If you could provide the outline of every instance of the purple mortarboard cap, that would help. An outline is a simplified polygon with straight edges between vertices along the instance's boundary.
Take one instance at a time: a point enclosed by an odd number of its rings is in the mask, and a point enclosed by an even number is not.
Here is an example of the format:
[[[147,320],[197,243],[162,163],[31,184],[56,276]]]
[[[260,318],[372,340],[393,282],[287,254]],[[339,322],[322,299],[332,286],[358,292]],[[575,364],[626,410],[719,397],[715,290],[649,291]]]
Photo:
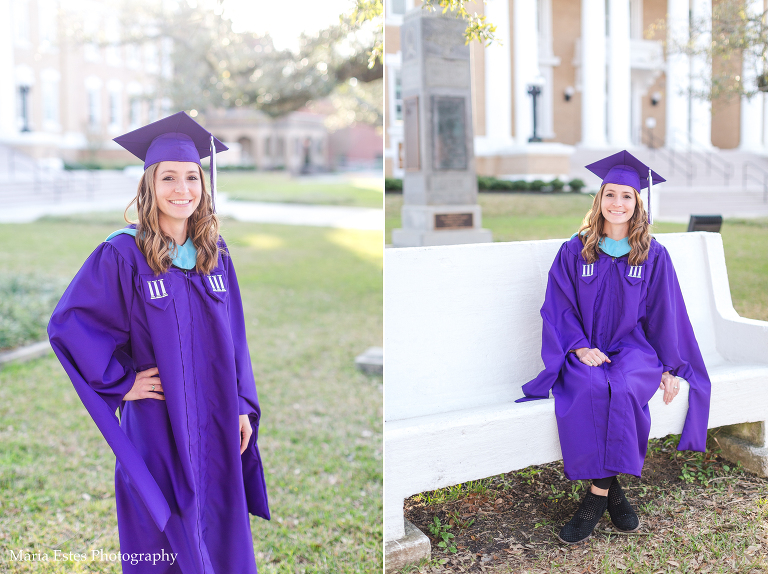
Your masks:
[[[195,162],[200,166],[202,158],[211,156],[210,167],[211,193],[215,212],[215,183],[216,169],[215,154],[228,149],[224,144],[194,120],[186,112],[182,111],[115,138],[114,141],[143,161],[145,170],[151,165],[163,161]]]
[[[648,222],[652,224],[651,203],[651,192],[653,183],[660,183],[667,181],[627,151],[623,150],[584,167],[602,179],[602,184],[612,183],[631,186],[639,192],[648,187],[648,201],[647,205],[648,217]]]

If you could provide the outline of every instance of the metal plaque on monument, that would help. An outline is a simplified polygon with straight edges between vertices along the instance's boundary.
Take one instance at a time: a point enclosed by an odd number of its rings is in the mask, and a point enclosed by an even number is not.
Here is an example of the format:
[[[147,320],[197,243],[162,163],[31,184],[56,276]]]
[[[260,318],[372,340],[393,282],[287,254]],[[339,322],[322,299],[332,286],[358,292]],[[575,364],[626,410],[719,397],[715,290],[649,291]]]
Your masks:
[[[492,241],[491,232],[481,227],[481,209],[477,202],[477,182],[474,157],[471,100],[470,52],[462,34],[467,24],[462,20],[416,9],[406,14],[401,30],[402,52],[401,78],[402,82],[404,136],[404,164],[402,228],[393,230],[392,241],[394,247],[422,246],[486,242]]]

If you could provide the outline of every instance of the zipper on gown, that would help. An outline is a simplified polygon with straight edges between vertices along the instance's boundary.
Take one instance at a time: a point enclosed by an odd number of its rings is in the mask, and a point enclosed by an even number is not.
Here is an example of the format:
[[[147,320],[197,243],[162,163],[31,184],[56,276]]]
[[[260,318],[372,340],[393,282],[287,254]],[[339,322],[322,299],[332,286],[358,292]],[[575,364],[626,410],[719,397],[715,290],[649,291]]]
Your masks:
[[[190,314],[190,324],[192,332],[192,346],[193,344],[192,354],[193,358],[192,363],[192,376],[194,383],[195,391],[195,405],[198,401],[196,378],[194,366],[194,323],[191,300],[191,290],[188,270],[183,270],[187,289],[189,310]],[[200,526],[200,514],[199,497],[202,490],[201,477],[199,466],[197,469],[197,480],[198,492],[195,496],[196,514],[196,518],[198,534],[198,548],[203,569],[205,572],[205,559],[200,545],[203,541]],[[200,449],[201,445],[200,438],[198,435],[198,463],[200,463]],[[200,424],[200,414],[198,409],[197,416],[198,428]],[[193,471],[195,470],[193,464]]]

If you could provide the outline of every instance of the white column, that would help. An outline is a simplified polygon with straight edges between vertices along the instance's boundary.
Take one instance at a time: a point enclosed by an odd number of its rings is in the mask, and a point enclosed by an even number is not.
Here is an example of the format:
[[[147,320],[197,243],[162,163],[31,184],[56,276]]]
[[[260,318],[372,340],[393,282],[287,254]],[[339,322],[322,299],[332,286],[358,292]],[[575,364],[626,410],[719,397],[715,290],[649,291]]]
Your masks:
[[[0,0],[0,14],[4,15],[0,20],[0,77],[5,78],[0,84],[0,140],[12,137],[17,133],[16,122],[16,109],[15,92],[16,84],[14,80],[14,49],[13,40],[14,36],[11,26],[11,9],[10,0]]]
[[[609,9],[609,28],[608,77],[607,85],[608,97],[608,138],[610,145],[623,148],[631,146],[630,133],[631,111],[631,68],[629,0],[610,0]]]
[[[764,119],[762,129],[763,127],[763,136],[762,140],[764,148],[768,148],[768,121],[765,121],[768,116],[768,98],[763,93],[763,117]]]
[[[485,139],[490,151],[513,145],[512,130],[512,74],[510,45],[511,41],[510,28],[509,0],[489,0],[485,7],[485,14],[488,20],[496,26],[496,30],[494,34],[499,40],[501,44],[495,43],[485,49]]]
[[[710,101],[700,98],[693,97],[691,101],[691,140],[697,148],[712,148],[711,139],[711,105]],[[699,91],[705,90],[711,79],[711,66],[707,62],[705,57],[701,56],[691,60],[691,79],[694,90]],[[691,6],[694,22],[706,22],[704,29],[710,29],[712,13],[712,0],[692,0]],[[711,34],[702,34],[697,40],[697,46],[704,48],[711,42]]]
[[[689,59],[685,54],[673,53],[667,57],[666,78],[666,148],[683,149],[687,148],[689,124]],[[667,20],[668,32],[667,40],[672,45],[686,43],[689,36],[689,0],[668,0],[668,16]]]
[[[524,145],[533,134],[533,116],[532,97],[527,92],[529,87],[539,74],[538,63],[539,58],[538,49],[537,2],[533,0],[514,0],[513,36],[514,46],[514,89],[515,139],[519,145]]]
[[[741,97],[741,133],[739,149],[744,151],[759,152],[763,150],[762,139],[763,123],[764,125],[762,94],[758,93],[750,99]],[[745,58],[742,62],[742,82],[747,90],[756,90],[756,62]],[[748,0],[747,9],[753,14],[762,12],[763,0]]]
[[[739,149],[743,151],[756,152],[762,151],[763,147],[762,141],[763,123],[763,95],[759,92],[749,100],[745,97],[741,97],[741,133]]]
[[[544,87],[537,103],[538,135],[543,138],[556,138],[556,133],[554,127],[554,95],[553,68],[561,64],[560,58],[556,57],[553,51],[552,10],[552,0],[540,0],[538,4],[539,40],[538,44],[539,50],[538,56],[539,72],[544,79]]]
[[[643,30],[644,26],[643,17],[643,0],[630,0],[630,37],[633,39],[643,39]]]
[[[514,28],[512,38],[515,44],[515,75],[514,79],[515,103],[515,139],[518,145],[525,145],[533,134],[533,101],[528,94],[528,87],[539,74],[539,28],[536,22],[537,1],[532,0],[514,0],[515,15],[513,21]],[[540,98],[536,105],[540,104]]]
[[[606,66],[605,7],[604,0],[582,0],[581,21],[582,119],[582,134],[581,145],[585,147],[598,148],[606,148]]]

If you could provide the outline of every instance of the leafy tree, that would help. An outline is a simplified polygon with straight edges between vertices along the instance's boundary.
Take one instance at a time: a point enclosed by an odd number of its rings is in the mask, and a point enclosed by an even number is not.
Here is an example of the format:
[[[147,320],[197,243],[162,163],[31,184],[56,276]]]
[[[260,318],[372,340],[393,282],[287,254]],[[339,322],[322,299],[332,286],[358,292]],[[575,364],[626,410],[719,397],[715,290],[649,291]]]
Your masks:
[[[464,33],[465,45],[473,40],[477,40],[487,46],[494,42],[501,43],[494,35],[496,30],[496,26],[487,21],[485,15],[479,15],[475,12],[471,14],[466,10],[467,0],[424,0],[422,4],[422,8],[430,11],[435,11],[441,8],[443,14],[450,12],[456,17],[464,20],[468,23]]]
[[[501,43],[494,35],[496,26],[487,21],[485,15],[479,15],[475,12],[470,14],[466,9],[466,5],[474,2],[464,0],[423,0],[421,8],[432,12],[441,9],[443,14],[450,12],[456,17],[468,21],[464,34],[466,44],[473,40],[489,45],[494,42]],[[383,60],[383,35],[381,31],[383,25],[382,20],[383,11],[382,0],[356,0],[356,5],[349,17],[350,21],[360,23],[370,21],[378,21],[377,27],[379,38],[369,52],[369,67],[373,67],[375,63],[381,64]]]
[[[104,46],[117,43],[141,45],[149,43],[169,46],[173,65],[173,76],[160,79],[159,97],[170,97],[175,108],[188,109],[226,108],[243,106],[261,110],[270,116],[277,117],[298,109],[312,102],[329,96],[341,85],[339,97],[349,92],[353,85],[381,82],[383,68],[380,58],[371,64],[368,56],[381,42],[382,30],[375,23],[375,13],[359,11],[354,14],[341,16],[338,24],[329,27],[315,35],[301,34],[299,52],[277,49],[270,36],[235,32],[230,21],[223,16],[220,3],[215,0],[202,0],[192,5],[186,2],[169,3],[129,0],[115,7],[122,25],[121,39],[107,38],[103,31],[88,35],[81,29],[73,29],[69,36],[79,43],[97,42]],[[370,101],[361,116],[369,119],[379,117]],[[357,89],[357,98],[376,91],[375,87],[369,90]],[[369,0],[375,5],[380,0]]]
[[[695,97],[712,101],[719,98],[727,99],[743,96],[750,98],[760,92],[768,90],[768,77],[766,73],[766,59],[768,55],[768,39],[767,12],[756,9],[744,0],[722,0],[713,4],[711,17],[691,19],[689,29],[689,37],[682,41],[674,37],[666,42],[667,54],[684,54],[705,63],[706,73],[694,76],[690,93]],[[652,35],[667,34],[668,28],[665,22],[658,22],[649,30]]]

